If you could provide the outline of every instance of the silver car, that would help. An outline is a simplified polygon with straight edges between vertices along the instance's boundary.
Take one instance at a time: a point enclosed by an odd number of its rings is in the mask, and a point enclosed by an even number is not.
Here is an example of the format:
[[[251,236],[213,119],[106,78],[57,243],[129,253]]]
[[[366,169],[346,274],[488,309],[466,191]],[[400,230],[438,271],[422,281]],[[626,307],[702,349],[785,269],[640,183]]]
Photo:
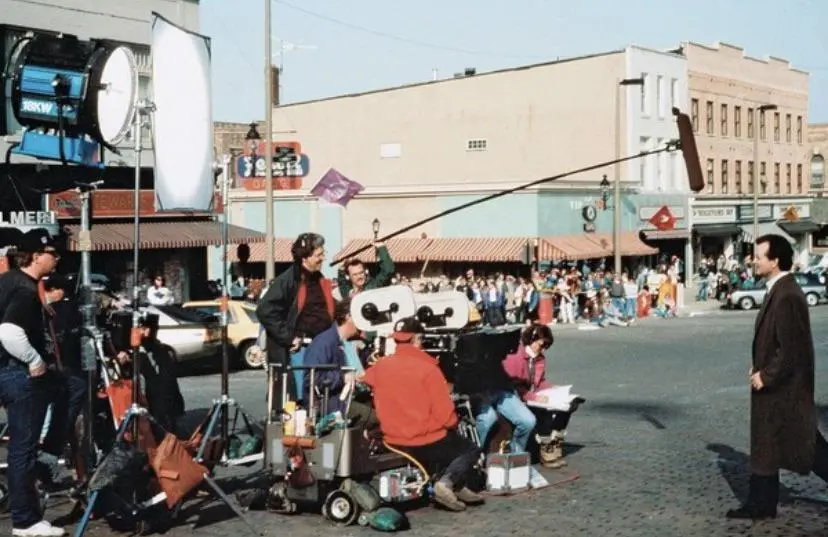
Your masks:
[[[765,280],[763,279],[752,286],[748,285],[734,291],[727,295],[726,300],[726,306],[729,308],[739,308],[745,310],[749,310],[761,306],[767,293],[767,288]],[[820,301],[826,299],[826,287],[819,275],[808,273],[797,273],[793,275],[805,294],[808,305],[812,307],[818,305]]]

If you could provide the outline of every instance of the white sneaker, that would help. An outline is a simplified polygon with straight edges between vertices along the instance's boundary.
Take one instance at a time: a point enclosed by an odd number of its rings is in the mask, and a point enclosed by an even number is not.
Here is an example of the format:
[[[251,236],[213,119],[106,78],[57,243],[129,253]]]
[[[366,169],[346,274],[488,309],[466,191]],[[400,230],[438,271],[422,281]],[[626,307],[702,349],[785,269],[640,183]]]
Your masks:
[[[48,521],[43,520],[25,529],[18,529],[16,528],[12,530],[12,535],[16,537],[61,537],[67,532],[62,528],[52,526]]]

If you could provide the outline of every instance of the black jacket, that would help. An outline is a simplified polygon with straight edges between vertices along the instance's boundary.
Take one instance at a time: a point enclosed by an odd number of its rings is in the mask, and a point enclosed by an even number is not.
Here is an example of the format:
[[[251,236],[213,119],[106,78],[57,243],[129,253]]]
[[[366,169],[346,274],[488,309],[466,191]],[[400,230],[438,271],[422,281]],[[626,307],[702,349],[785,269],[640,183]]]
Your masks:
[[[294,264],[283,272],[274,280],[260,300],[256,310],[256,314],[267,335],[267,350],[269,362],[284,365],[288,364],[289,352],[294,336],[295,327],[298,316],[298,297],[299,281],[301,273],[299,267]]]

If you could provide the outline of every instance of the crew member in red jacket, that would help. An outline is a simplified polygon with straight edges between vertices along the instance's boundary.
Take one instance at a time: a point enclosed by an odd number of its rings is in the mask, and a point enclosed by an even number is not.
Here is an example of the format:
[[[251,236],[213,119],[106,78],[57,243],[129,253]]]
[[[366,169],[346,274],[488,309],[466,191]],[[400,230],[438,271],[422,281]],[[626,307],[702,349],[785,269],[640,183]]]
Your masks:
[[[394,337],[396,349],[392,355],[382,358],[364,374],[362,381],[371,387],[380,428],[386,442],[393,447],[410,455],[438,476],[434,486],[434,498],[437,503],[452,511],[464,511],[467,505],[483,504],[483,498],[468,488],[466,482],[480,456],[480,450],[459,435],[456,429],[458,421],[448,384],[435,359],[421,349],[421,337],[425,330],[415,318],[406,318],[396,323]]]

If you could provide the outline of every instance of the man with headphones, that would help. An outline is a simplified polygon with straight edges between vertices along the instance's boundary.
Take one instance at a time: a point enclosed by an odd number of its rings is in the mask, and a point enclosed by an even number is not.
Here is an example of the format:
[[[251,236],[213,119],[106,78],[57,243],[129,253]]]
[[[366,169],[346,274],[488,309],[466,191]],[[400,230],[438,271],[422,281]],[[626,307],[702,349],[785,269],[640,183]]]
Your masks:
[[[306,347],[316,336],[332,326],[334,315],[334,301],[331,282],[322,276],[321,269],[325,260],[324,237],[314,233],[302,233],[292,245],[293,264],[274,280],[260,300],[256,312],[258,318],[267,335],[266,345],[269,363],[285,367],[289,364],[301,365]],[[304,372],[298,371],[293,375],[295,382],[288,382],[287,391],[291,401],[301,397],[304,380]],[[273,380],[274,397],[270,411],[280,412],[283,405],[281,380],[281,374],[277,373],[277,378]]]

